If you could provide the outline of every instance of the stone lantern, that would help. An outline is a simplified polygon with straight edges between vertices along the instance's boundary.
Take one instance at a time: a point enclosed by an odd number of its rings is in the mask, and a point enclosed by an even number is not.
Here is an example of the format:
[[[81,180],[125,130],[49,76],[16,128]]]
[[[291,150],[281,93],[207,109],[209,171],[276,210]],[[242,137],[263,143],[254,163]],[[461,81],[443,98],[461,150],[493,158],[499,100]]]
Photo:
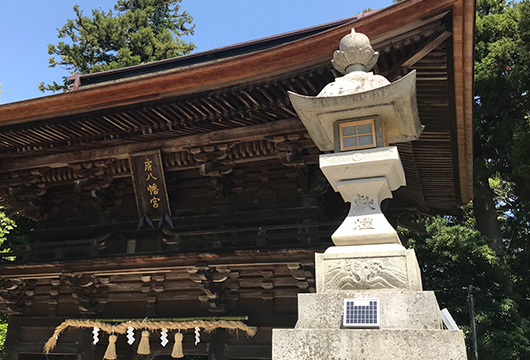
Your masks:
[[[332,62],[333,66],[345,75],[328,84],[316,97],[303,96],[290,92],[289,96],[294,107],[316,145],[323,151],[335,151],[335,154],[321,155],[320,160],[320,167],[336,191],[340,192],[344,200],[351,203],[351,209],[345,221],[331,237],[335,245],[356,245],[390,243],[400,244],[397,233],[388,222],[380,210],[380,204],[384,199],[392,197],[391,192],[405,184],[405,176],[396,146],[389,147],[388,144],[419,139],[423,128],[419,120],[416,101],[416,77],[415,70],[394,83],[379,75],[375,75],[370,71],[377,61],[379,54],[373,50],[366,35],[353,31],[341,40],[339,50],[335,51]]]
[[[388,222],[380,208],[381,201],[392,197],[392,192],[405,184],[405,176],[397,148],[388,144],[417,140],[424,129],[419,120],[416,101],[416,75],[414,70],[392,84],[385,78],[370,72],[378,58],[378,53],[373,50],[367,37],[353,30],[340,41],[339,48],[333,55],[332,65],[344,75],[328,85],[315,97],[303,96],[289,92],[291,102],[314,142],[322,152],[334,152],[320,155],[320,168],[333,187],[351,207],[347,217],[331,237],[335,245],[316,255],[316,294],[298,294],[298,323],[295,329],[274,329],[273,334],[273,360],[350,359],[378,360],[413,359],[466,359],[463,333],[458,330],[443,330],[439,307],[433,292],[422,291],[420,271],[414,251],[403,248],[395,230]]]

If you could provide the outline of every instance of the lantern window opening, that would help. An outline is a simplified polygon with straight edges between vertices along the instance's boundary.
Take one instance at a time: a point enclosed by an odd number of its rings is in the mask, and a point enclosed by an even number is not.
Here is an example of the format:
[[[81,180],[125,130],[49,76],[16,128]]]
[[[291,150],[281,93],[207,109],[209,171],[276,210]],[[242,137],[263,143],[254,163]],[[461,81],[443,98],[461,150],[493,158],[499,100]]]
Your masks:
[[[338,123],[340,143],[340,151],[346,151],[370,148],[377,147],[374,119],[370,117],[370,119],[347,121]]]

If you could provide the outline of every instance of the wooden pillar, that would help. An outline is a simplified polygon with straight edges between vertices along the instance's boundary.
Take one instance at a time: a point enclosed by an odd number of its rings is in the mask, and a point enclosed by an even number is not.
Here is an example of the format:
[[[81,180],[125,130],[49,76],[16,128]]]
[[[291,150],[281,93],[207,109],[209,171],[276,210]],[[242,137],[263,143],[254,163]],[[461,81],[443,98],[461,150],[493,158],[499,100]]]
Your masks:
[[[77,360],[94,360],[94,348],[92,344],[93,339],[92,332],[84,329],[78,329],[79,333],[79,351],[77,355]]]
[[[225,346],[227,339],[228,335],[226,329],[219,328],[211,332],[210,336],[210,340],[208,348],[208,360],[225,360]]]
[[[21,317],[17,316],[10,316],[8,323],[8,329],[6,339],[4,345],[4,349],[2,359],[5,360],[18,360],[17,343],[20,335],[21,327]]]

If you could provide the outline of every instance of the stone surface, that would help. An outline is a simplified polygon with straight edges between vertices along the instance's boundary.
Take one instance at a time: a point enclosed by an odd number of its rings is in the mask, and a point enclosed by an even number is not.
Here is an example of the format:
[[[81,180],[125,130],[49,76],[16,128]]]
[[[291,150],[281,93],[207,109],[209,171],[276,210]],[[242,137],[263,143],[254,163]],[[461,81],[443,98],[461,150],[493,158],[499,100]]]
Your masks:
[[[299,294],[299,320],[295,329],[273,329],[273,360],[393,360],[397,359],[464,360],[466,356],[463,332],[456,330],[442,330],[438,306],[433,292],[422,292],[420,270],[413,250],[407,250],[401,245],[397,234],[381,212],[380,201],[392,197],[392,191],[406,184],[404,173],[396,147],[380,147],[387,142],[382,134],[376,148],[321,155],[320,167],[331,184],[351,206],[348,216],[332,236],[333,241],[337,246],[327,249],[325,253],[315,255],[317,294]],[[335,150],[335,133],[339,134],[337,122],[371,117],[381,133],[381,122],[389,143],[411,141],[419,138],[423,129],[419,120],[416,99],[416,75],[415,70],[392,84],[384,77],[368,73],[377,61],[378,55],[371,46],[368,37],[353,31],[340,42],[340,49],[334,53],[333,64],[337,70],[346,74],[325,87],[316,98],[289,93],[292,104],[316,145],[323,151]],[[380,329],[341,329],[345,298],[378,298],[380,302]]]
[[[367,150],[347,152],[323,155],[320,156],[320,167],[324,174],[335,190],[340,192],[344,200],[351,203],[350,210],[345,220],[332,236],[333,244],[342,246],[356,245],[394,243],[400,244],[399,238],[395,230],[389,223],[381,211],[380,204],[383,200],[392,197],[391,191],[396,189],[405,184],[405,176],[396,147],[384,147]]]
[[[382,76],[369,72],[377,62],[379,54],[374,51],[367,36],[356,32],[352,29],[350,34],[343,37],[339,45],[339,50],[334,51],[332,63],[337,70],[346,75],[329,84],[315,97],[302,96],[289,91],[289,96],[296,111],[315,143],[322,151],[334,150],[334,125],[337,121],[377,115],[381,118],[390,143],[415,140],[421,135],[423,128],[419,120],[416,98],[416,73],[413,71],[392,84]]]
[[[406,184],[404,172],[396,146],[385,147],[338,153],[320,155],[319,164],[322,171],[334,189],[339,192],[338,185],[339,181],[361,179],[377,177],[384,177],[387,179],[389,190],[393,191]],[[345,201],[350,201],[351,199],[344,198]]]
[[[351,246],[332,247],[322,254],[315,254],[316,276],[316,285],[317,293],[327,293],[340,291],[386,289],[406,289],[416,291],[422,291],[421,276],[414,250],[408,249],[396,244],[383,245]]]
[[[347,201],[351,203],[349,213],[338,229],[332,234],[331,238],[335,245],[356,245],[388,243],[393,243],[400,244],[400,240],[395,230],[390,224],[380,209],[380,204],[383,199],[392,197],[388,183],[385,177],[377,177],[365,179],[338,181],[337,187],[342,196],[348,199]]]
[[[376,89],[390,84],[390,82],[384,77],[380,75],[375,75],[371,72],[367,73],[362,71],[354,71],[342,77],[336,78],[334,82],[328,84],[323,89],[316,97],[324,97],[348,95]]]
[[[336,70],[343,74],[353,71],[370,71],[376,64],[380,53],[374,51],[371,46],[369,38],[365,34],[357,33],[352,27],[350,35],[348,34],[342,38],[339,44],[339,50],[334,51],[332,63]]]
[[[292,92],[288,92],[291,101],[300,119],[304,124],[316,145],[323,151],[334,151],[334,125],[336,121],[377,115],[381,118],[390,143],[411,141],[418,139],[423,130],[418,113],[416,97],[416,73],[413,71],[393,83],[374,89],[346,95],[313,97],[300,95]],[[359,84],[353,84],[351,88],[357,88]],[[347,85],[341,84],[337,88],[343,88]]]
[[[397,360],[466,360],[466,352],[463,332],[456,330],[401,330],[359,329],[274,329],[272,338],[272,360],[279,360]]]
[[[338,293],[318,294],[298,294],[298,317],[297,328],[304,329],[339,329],[342,324],[344,299],[378,298],[380,302],[380,329],[406,329],[411,330],[434,329],[441,329],[441,322],[437,300],[433,292],[423,292],[404,290],[365,290],[363,291],[347,291]]]

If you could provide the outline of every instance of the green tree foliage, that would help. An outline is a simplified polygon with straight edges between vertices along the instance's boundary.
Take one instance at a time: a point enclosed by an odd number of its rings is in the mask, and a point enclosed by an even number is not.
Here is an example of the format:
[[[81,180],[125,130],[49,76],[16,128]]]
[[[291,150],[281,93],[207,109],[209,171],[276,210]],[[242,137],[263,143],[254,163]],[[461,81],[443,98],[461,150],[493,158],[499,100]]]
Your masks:
[[[0,245],[2,245],[6,239],[8,234],[16,228],[16,223],[11,219],[3,212],[0,207]],[[4,313],[0,313],[0,360],[2,356],[3,347],[7,331],[7,317]]]
[[[188,13],[180,11],[180,0],[118,0],[113,11],[92,10],[92,17],[84,16],[78,5],[74,6],[75,18],[67,20],[66,24],[58,31],[58,37],[65,40],[48,46],[48,53],[54,56],[49,59],[49,67],[60,66],[76,74],[84,74],[120,68],[188,54],[195,48],[195,44],[183,41],[180,37],[193,34],[192,18]],[[39,89],[43,91],[65,91],[69,88],[66,76],[61,84],[54,82],[48,85],[40,84]]]
[[[8,318],[7,314],[3,313],[0,313],[0,360],[3,358],[2,354],[3,356],[4,345],[7,333],[8,325]]]
[[[6,237],[16,226],[15,222],[6,215],[2,210],[2,208],[0,208],[0,246],[6,239]]]
[[[448,217],[431,220],[426,226],[428,232],[423,235],[409,233],[410,243],[416,250],[422,269],[425,288],[435,290],[441,306],[449,308],[458,323],[469,334],[469,316],[466,289],[470,284],[480,289],[475,293],[479,358],[489,360],[521,360],[530,358],[530,228],[530,100],[530,1],[508,2],[504,0],[477,0],[475,66],[475,149],[475,197],[472,206],[465,207],[461,218]]]
[[[436,218],[426,224],[427,233],[422,235],[411,233],[405,234],[410,238],[409,243],[416,251],[421,269],[424,288],[435,291],[441,307],[447,307],[468,337],[468,349],[471,350],[469,323],[469,309],[466,301],[467,295],[466,288],[470,285],[480,288],[475,295],[475,304],[479,351],[479,358],[486,360],[513,360],[530,358],[530,321],[521,308],[526,302],[517,291],[513,291],[513,280],[510,274],[510,269],[504,262],[502,257],[489,246],[489,239],[473,228],[474,218],[467,218],[459,221],[453,218]],[[469,350],[469,360],[474,358]]]
[[[475,201],[475,209],[479,223],[479,229],[493,241],[493,247],[501,251],[514,251],[522,244],[514,244],[511,237],[506,237],[506,229],[502,229],[503,224],[498,221],[498,205],[504,205],[502,210],[528,218],[528,211],[522,208],[530,199],[530,145],[530,121],[528,116],[530,108],[529,96],[530,82],[528,75],[530,71],[530,4],[527,0],[513,3],[502,0],[479,0],[477,5],[475,68],[475,90],[476,94],[475,113],[475,180],[477,197]],[[488,180],[495,176],[499,182],[505,183],[504,187],[510,189],[510,196],[505,196],[505,202],[495,204],[495,192]]]
[[[38,226],[36,221],[22,215],[18,214],[14,214],[8,220],[8,221],[12,228],[9,231],[2,245],[6,248],[18,246],[30,243],[30,232]]]
[[[29,235],[32,229],[34,229],[36,225],[35,221],[21,215],[16,214],[10,218],[0,209],[0,245],[8,252],[10,247],[14,245],[26,244],[29,243]],[[5,313],[0,313],[0,360],[2,359],[3,348],[7,332],[8,322],[8,317]]]
[[[530,2],[526,0],[518,2],[507,2],[503,0],[479,0],[477,4],[477,19],[475,65],[475,84],[476,90],[475,121],[476,136],[475,143],[475,166],[477,194],[491,192],[491,199],[486,199],[476,196],[475,205],[477,220],[487,218],[488,222],[496,224],[499,236],[497,248],[511,274],[513,291],[519,298],[530,298],[530,281],[528,276],[530,269],[530,98]],[[526,319],[530,319],[530,302],[526,301],[521,304],[521,313]],[[477,226],[486,236],[493,237],[483,226]]]

